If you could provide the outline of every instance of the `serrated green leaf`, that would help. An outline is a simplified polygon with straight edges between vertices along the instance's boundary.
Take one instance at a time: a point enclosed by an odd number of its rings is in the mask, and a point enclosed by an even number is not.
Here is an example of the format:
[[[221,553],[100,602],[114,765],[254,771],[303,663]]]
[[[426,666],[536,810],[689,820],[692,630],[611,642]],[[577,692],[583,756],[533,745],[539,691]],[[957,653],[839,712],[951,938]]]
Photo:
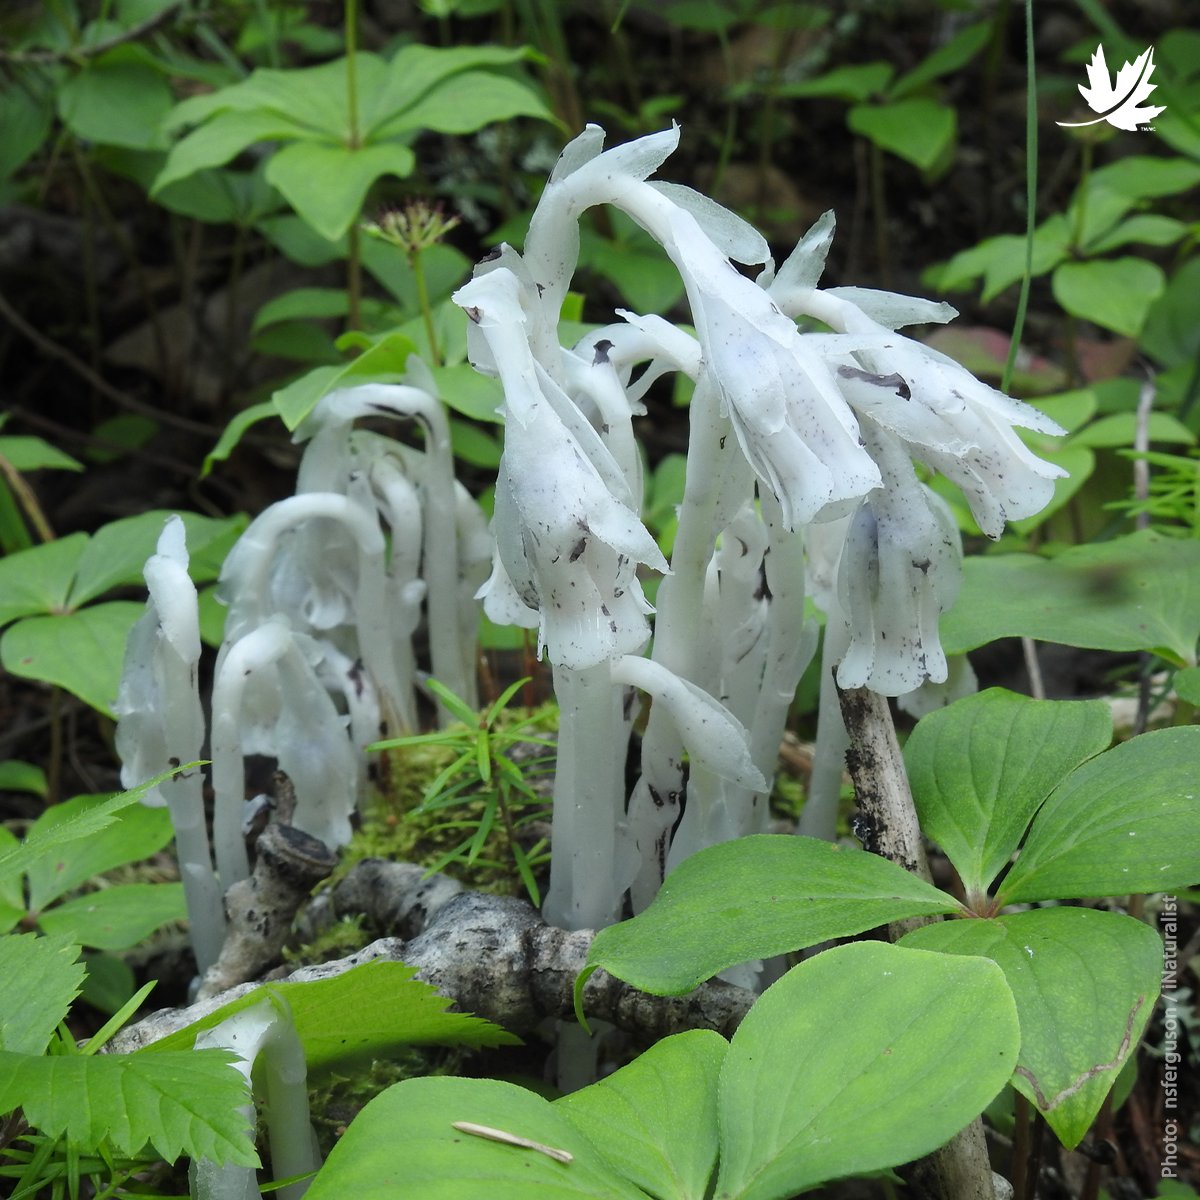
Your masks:
[[[1162,943],[1153,929],[1126,915],[1074,907],[1058,907],[1004,915],[994,919],[944,922],[913,931],[902,939],[901,945],[959,955],[984,956],[999,964],[1015,998],[1021,1029],[1021,1048],[1012,1084],[1038,1108],[1064,1145],[1074,1149],[1091,1125],[1122,1066],[1135,1049],[1158,994],[1162,968]]]
[[[1055,269],[1052,279],[1052,291],[1057,302],[1070,314],[1126,336],[1136,337],[1141,330],[1153,302],[1164,292],[1166,281],[1162,269],[1155,264],[1139,258],[1126,257],[1117,259],[1064,263]]]
[[[1153,650],[1179,666],[1193,661],[1200,629],[1200,541],[1165,537],[1149,529],[1107,542],[1073,547],[1052,560],[1025,554],[968,557],[964,563],[963,583],[956,603],[943,617],[939,628],[946,654],[961,653],[1002,637],[1027,637],[1079,647],[1117,651]]]
[[[705,1200],[709,1181],[716,1166],[718,1143],[717,1082],[729,1045],[717,1032],[695,1029],[665,1038],[615,1073],[554,1103],[600,1150],[616,1172],[652,1196],[684,1200]]]
[[[1112,719],[1104,701],[1038,701],[994,687],[929,714],[919,722],[906,743],[904,757],[923,832],[940,844],[956,868],[968,892],[982,896],[1016,849],[1036,809],[1073,768],[1107,748],[1112,738]]]
[[[393,1200],[402,1194],[436,1200],[485,1195],[491,1200],[645,1200],[644,1193],[616,1174],[590,1141],[559,1108],[532,1092],[499,1080],[444,1077],[426,1077],[401,1081],[369,1102],[341,1137],[306,1193],[307,1200]],[[557,1161],[541,1150],[501,1143],[454,1128],[455,1122],[468,1122],[530,1140],[572,1156],[569,1162]]]
[[[285,982],[269,985],[289,1005],[311,1074],[327,1071],[343,1061],[384,1057],[388,1051],[402,1045],[449,1044],[477,1047],[519,1043],[519,1039],[492,1023],[469,1015],[444,1011],[451,1002],[424,983],[414,980],[415,969],[399,963],[375,960],[329,978],[304,982]],[[179,1050],[193,1045],[197,1034],[263,999],[257,989],[147,1048],[146,1052]]]
[[[69,615],[26,617],[9,627],[0,638],[0,664],[12,674],[54,684],[66,689],[100,712],[112,716],[118,691],[125,645],[130,631],[144,610],[144,605],[129,601],[113,601],[91,606]]]
[[[149,1143],[165,1161],[173,1162],[182,1155],[245,1166],[259,1165],[241,1108],[250,1101],[242,1075],[230,1065],[235,1056],[224,1050],[194,1050],[187,1053],[35,1057],[0,1051],[0,1113],[21,1107],[28,1124],[51,1138],[64,1137],[73,1151],[93,1152],[106,1143],[122,1155],[136,1155]]]
[[[288,201],[298,214],[322,236],[330,240],[339,239],[359,217],[369,188],[379,177],[388,174],[401,178],[408,177],[415,165],[415,155],[408,146],[389,142],[370,144],[357,148],[302,140],[283,147],[273,155],[266,169],[266,178]],[[313,179],[321,179],[321,187],[313,187]]]
[[[79,838],[59,855],[44,858],[32,865],[28,873],[31,909],[39,910],[86,881],[122,865],[148,858],[169,843],[174,833],[167,808],[153,808],[138,804],[127,806],[108,826],[95,831],[84,840]],[[36,839],[65,822],[71,821],[109,800],[109,795],[84,795],[47,808],[32,826]]]
[[[27,933],[0,937],[0,1032],[0,1050],[14,1054],[40,1055],[44,1052],[57,1026],[66,1016],[83,983],[86,968],[78,961],[79,947],[63,940]]]
[[[1013,997],[998,966],[982,958],[962,959],[867,941],[828,950],[794,968],[761,996],[735,1033],[721,1073],[718,1099],[722,1158],[715,1196],[740,1200],[783,1200],[824,1181],[877,1170],[912,1160],[940,1146],[983,1110],[1008,1078],[1016,1062],[1021,1037]]]
[[[1081,765],[1059,785],[1038,811],[1017,861],[997,891],[1000,904],[1046,899],[1083,898],[1169,890],[1192,885],[1200,876],[1200,726],[1149,731]]]
[[[923,170],[931,170],[954,142],[957,122],[955,110],[930,99],[909,98],[882,105],[855,105],[847,113],[847,123],[850,129],[871,141],[882,149],[895,154]]]
[[[960,906],[952,897],[877,855],[803,836],[756,835],[709,847],[689,857],[668,876],[650,907],[633,919],[599,931],[589,948],[588,967],[599,967],[643,990],[660,995],[682,995],[728,966],[793,951],[907,917],[956,911]]]
[[[181,883],[126,883],[81,895],[46,910],[39,915],[39,924],[46,933],[69,938],[86,946],[112,951],[126,949],[140,942],[167,922],[186,920],[187,912]]]

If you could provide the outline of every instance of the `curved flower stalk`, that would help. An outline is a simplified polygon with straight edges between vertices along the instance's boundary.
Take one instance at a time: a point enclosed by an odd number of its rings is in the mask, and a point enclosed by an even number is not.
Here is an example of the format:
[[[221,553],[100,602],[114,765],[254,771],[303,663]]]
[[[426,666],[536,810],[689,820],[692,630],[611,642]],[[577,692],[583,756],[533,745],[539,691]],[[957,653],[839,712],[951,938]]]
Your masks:
[[[302,1044],[285,1000],[277,996],[271,996],[235,1013],[196,1037],[196,1049],[227,1049],[239,1056],[232,1064],[252,1087],[256,1064],[262,1093],[263,1114],[270,1147],[272,1176],[279,1179],[309,1174],[320,1168],[321,1160],[310,1122],[307,1085],[307,1068]],[[262,1200],[254,1167],[218,1166],[207,1160],[196,1160],[190,1167],[191,1191],[196,1200]],[[284,1186],[271,1194],[286,1200],[299,1200],[308,1189],[309,1179]],[[253,1127],[256,1117],[253,1103],[243,1109],[248,1125]]]
[[[198,691],[197,673],[201,648],[197,594],[189,575],[185,528],[180,517],[170,517],[144,570],[149,593],[145,614],[137,621],[128,639],[117,705],[116,749],[122,762],[121,781],[126,789],[181,764],[200,759],[206,729]],[[168,807],[174,832],[189,920],[189,934],[201,976],[219,955],[226,931],[221,889],[214,872],[206,824],[200,770],[180,772],[144,795],[143,804]]]
[[[403,536],[407,553],[418,552],[429,633],[432,674],[472,705],[477,702],[474,630],[464,646],[458,599],[459,565],[456,513],[458,506],[448,421],[431,375],[415,354],[407,362],[407,384],[365,384],[327,394],[297,431],[297,440],[311,439],[302,461],[298,491],[319,490],[346,492],[351,474],[364,468],[362,447],[371,445],[370,459],[376,462],[390,451],[419,490],[421,523],[415,542],[408,522],[399,528],[393,525],[393,541]],[[354,439],[353,421],[371,415],[418,421],[425,434],[425,452],[418,454],[399,444],[374,436],[370,439]]]
[[[250,874],[243,833],[245,785],[244,760],[247,753],[273,756],[292,782],[297,800],[291,823],[334,849],[345,844],[351,836],[350,817],[356,805],[359,768],[344,722],[313,668],[320,655],[312,640],[292,630],[284,618],[275,616],[228,647],[219,663],[213,685],[211,744],[215,850],[218,872],[225,888]]]

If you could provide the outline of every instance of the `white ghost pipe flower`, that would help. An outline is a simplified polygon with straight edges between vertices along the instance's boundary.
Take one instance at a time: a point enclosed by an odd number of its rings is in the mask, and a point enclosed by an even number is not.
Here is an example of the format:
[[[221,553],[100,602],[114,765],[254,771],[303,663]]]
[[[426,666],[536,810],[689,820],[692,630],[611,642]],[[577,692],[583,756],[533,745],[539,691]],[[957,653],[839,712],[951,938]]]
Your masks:
[[[314,592],[293,588],[283,595],[277,594],[276,575],[309,580],[321,573],[323,562],[313,554],[314,544],[284,544],[285,535],[311,521],[322,519],[335,523],[349,534],[356,553],[355,576],[338,583],[352,609],[358,653],[379,689],[389,727],[411,728],[416,724],[410,685],[405,687],[399,677],[392,651],[392,629],[387,609],[383,535],[373,514],[343,495],[328,493],[307,493],[275,502],[250,524],[227,558],[220,576],[221,593],[229,605],[225,631],[226,643],[219,656],[218,669],[228,646],[279,612],[300,630],[325,630],[330,625],[313,623],[314,606],[323,602]],[[331,538],[319,544],[345,545],[345,540]],[[296,562],[296,555],[305,551],[303,558]]]
[[[242,829],[245,792],[244,757],[248,752],[274,756],[295,787],[296,805],[291,824],[335,848],[350,840],[350,817],[357,800],[358,764],[342,718],[308,660],[319,656],[314,643],[291,630],[283,618],[273,618],[229,647],[217,669],[213,687],[211,747],[214,800],[214,839],[218,871],[224,889],[250,874]]]
[[[322,1164],[310,1120],[304,1050],[286,1002],[273,995],[224,1019],[221,1023],[196,1035],[196,1049],[225,1049],[239,1056],[232,1065],[252,1088],[255,1064],[260,1064],[263,1115],[269,1141],[272,1177],[282,1179],[315,1172]],[[194,1200],[261,1200],[254,1167],[218,1166],[207,1160],[195,1160],[191,1166],[190,1179]],[[312,1180],[302,1180],[272,1192],[283,1200],[300,1200]],[[249,1127],[255,1124],[255,1108],[253,1102],[243,1109]]]
[[[116,749],[122,761],[121,782],[126,789],[179,764],[199,760],[206,728],[199,698],[197,674],[201,648],[196,588],[189,577],[185,530],[181,518],[172,516],[158,539],[156,552],[146,563],[145,576],[149,592],[146,611],[130,633],[117,705]],[[189,922],[189,935],[201,974],[217,960],[226,933],[221,889],[215,876],[206,825],[201,772],[197,769],[178,773],[144,795],[143,804],[168,806],[174,831]]]

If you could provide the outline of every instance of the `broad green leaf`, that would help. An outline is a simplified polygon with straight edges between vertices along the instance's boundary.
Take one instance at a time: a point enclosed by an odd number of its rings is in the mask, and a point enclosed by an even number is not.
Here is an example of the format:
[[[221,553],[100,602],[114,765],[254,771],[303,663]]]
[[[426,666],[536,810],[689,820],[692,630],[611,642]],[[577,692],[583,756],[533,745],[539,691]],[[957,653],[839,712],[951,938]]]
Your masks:
[[[17,760],[7,760],[0,763],[0,791],[25,792],[37,795],[45,799],[48,794],[48,785],[44,769],[38,765]]]
[[[1070,314],[1126,336],[1135,337],[1140,333],[1152,304],[1164,291],[1166,282],[1162,268],[1141,258],[1125,258],[1062,263],[1052,276],[1052,291],[1057,302]]]
[[[160,72],[115,51],[88,62],[82,70],[62,84],[58,93],[58,112],[65,125],[79,138],[87,141],[144,150],[166,149],[166,141],[158,126],[172,106],[173,98],[169,85]]]
[[[78,960],[80,947],[60,940],[27,933],[0,937],[0,1032],[0,1050],[16,1054],[40,1055],[45,1051],[57,1025],[65,1018],[83,983],[86,968]]]
[[[112,951],[126,949],[142,941],[167,922],[186,920],[187,914],[182,884],[165,882],[122,884],[83,894],[39,913],[39,925],[46,933],[69,938],[86,946]]]
[[[1174,244],[1188,232],[1188,226],[1177,219],[1157,214],[1137,214],[1122,221],[1087,246],[1087,253],[1099,255],[1132,243],[1161,246]]]
[[[956,900],[882,857],[809,837],[785,835],[753,835],[704,849],[683,861],[667,878],[649,908],[631,920],[600,930],[589,949],[588,968],[599,967],[645,991],[661,995],[683,995],[723,969],[737,964],[801,949],[833,938],[849,936],[906,917],[951,912],[961,907]]]
[[[962,586],[956,603],[942,618],[940,629],[945,653],[961,653],[1002,637],[1027,637],[1085,648],[1119,651],[1152,650],[1179,666],[1193,662],[1200,629],[1200,541],[1169,538],[1148,529],[1107,542],[1073,547],[1052,560],[1025,554],[967,557]]]
[[[864,64],[840,67],[811,78],[782,84],[776,90],[776,94],[783,98],[809,98],[830,97],[849,102],[862,102],[874,95],[881,94],[894,73],[894,69],[889,63],[873,62]]]
[[[1200,184],[1200,165],[1177,156],[1129,155],[1094,171],[1091,177],[1091,185],[1121,193],[1137,200],[1176,194],[1190,190]]]
[[[981,299],[986,303],[1024,276],[1026,261],[1026,238],[1018,235],[1003,235],[987,240],[989,253],[983,273],[984,277]],[[1031,264],[1031,277],[1035,278],[1052,270],[1068,256],[1071,230],[1066,217],[1061,214],[1055,214],[1039,225],[1034,231]]]
[[[499,465],[502,454],[502,445],[498,438],[482,429],[477,425],[451,418],[448,423],[452,449],[455,458],[465,463],[494,471]]]
[[[956,130],[956,114],[954,109],[929,99],[911,98],[882,105],[855,105],[847,113],[847,124],[852,131],[865,137],[880,147],[927,171],[933,168],[953,143]]]
[[[467,363],[451,367],[433,367],[432,371],[440,396],[448,407],[475,420],[499,424],[501,419],[498,411],[504,400],[503,391],[497,379],[482,375]]]
[[[51,1138],[65,1137],[70,1148],[82,1152],[94,1151],[106,1141],[121,1155],[135,1155],[149,1143],[169,1163],[184,1155],[246,1166],[259,1165],[241,1108],[250,1101],[242,1075],[230,1065],[235,1056],[224,1050],[194,1050],[187,1053],[33,1057],[0,1051],[0,1113],[22,1107],[28,1124]]]
[[[311,1073],[326,1071],[347,1060],[379,1058],[399,1045],[451,1044],[475,1047],[518,1043],[517,1037],[481,1018],[445,1011],[450,1002],[427,984],[414,980],[415,969],[396,962],[369,961],[337,976],[312,981],[271,984],[269,989],[289,1004]],[[227,1017],[258,1002],[263,996],[256,990],[233,1001],[182,1030],[146,1048],[147,1052],[179,1050],[193,1046],[197,1034],[219,1023]]]
[[[1037,513],[1031,516],[1010,522],[1010,528],[1024,536],[1041,525],[1051,516],[1065,506],[1090,478],[1095,468],[1095,455],[1085,445],[1070,444],[1049,446],[1034,450],[1040,458],[1065,470],[1067,474],[1054,480],[1054,492],[1049,502]]]
[[[1200,706],[1200,667],[1190,667],[1178,671],[1173,678],[1173,683],[1178,696],[1182,700],[1193,705]]]
[[[897,99],[912,93],[930,81],[958,70],[967,64],[986,45],[992,34],[993,25],[989,19],[963,28],[947,41],[921,60],[917,66],[895,81],[889,89],[889,95]]]
[[[390,136],[397,127],[407,130],[414,128],[407,120],[407,114],[415,103],[449,83],[452,92],[459,81],[451,78],[463,72],[508,67],[530,57],[530,52],[523,47],[471,46],[435,48],[417,44],[410,44],[401,48],[386,67],[385,77],[371,92],[361,88],[363,101],[362,125],[367,136],[373,140]],[[478,108],[467,87],[458,92],[461,107],[469,112]],[[486,118],[471,128],[478,128],[490,118]]]
[[[293,139],[308,136],[308,131],[288,116],[274,112],[250,112],[229,111],[218,113],[178,142],[171,149],[162,170],[155,180],[151,193],[154,197],[171,185],[188,178],[200,171],[225,165],[255,143]]]
[[[1090,424],[1072,437],[1071,442],[1072,446],[1119,447],[1133,446],[1136,430],[1137,418],[1135,414],[1127,412],[1109,414]],[[1150,443],[1185,444],[1190,445],[1196,442],[1196,435],[1171,414],[1164,412],[1152,412],[1146,425]]]
[[[1012,1082],[1039,1109],[1065,1146],[1074,1148],[1088,1130],[1122,1066],[1135,1049],[1158,994],[1162,969],[1162,943],[1152,928],[1126,915],[1075,907],[1059,907],[1015,913],[988,920],[947,921],[916,930],[902,938],[902,945],[954,954],[989,957],[1001,967],[1015,999],[1021,1028],[1021,1049]]]
[[[174,832],[167,808],[153,808],[139,804],[126,807],[110,824],[71,844],[58,855],[43,859],[32,865],[28,873],[31,909],[36,911],[88,880],[122,865],[147,859],[170,842]],[[109,795],[83,795],[47,808],[34,824],[35,838],[64,823],[75,819],[109,800]]]
[[[405,372],[408,358],[417,349],[411,339],[399,334],[388,334],[378,340],[359,356],[343,366],[318,367],[274,393],[271,402],[289,431],[294,431],[325,394],[338,388],[374,380],[399,382]]]
[[[401,1196],[419,1196],[423,1200],[457,1200],[477,1196],[503,1200],[646,1200],[644,1192],[616,1174],[593,1144],[559,1108],[534,1093],[500,1080],[447,1077],[425,1077],[402,1081],[368,1102],[336,1144],[306,1194],[306,1200],[394,1200]],[[532,1141],[571,1156],[570,1162],[561,1162],[540,1150],[502,1143],[456,1129],[455,1122],[468,1122]]]
[[[252,325],[252,331],[257,331],[274,323],[302,319],[320,319],[344,316],[348,310],[348,295],[344,289],[305,287],[293,289],[267,302],[256,312]]]
[[[54,102],[47,90],[32,84],[32,73],[23,73],[22,86],[8,86],[0,90],[0,126],[4,131],[4,137],[0,139],[0,180],[6,179],[22,166],[43,144],[52,127],[54,111]]]
[[[1016,1062],[1020,1037],[1014,1000],[997,965],[981,958],[962,959],[865,941],[828,950],[792,969],[761,996],[735,1033],[721,1073],[718,1102],[722,1161],[715,1195],[722,1200],[784,1200],[821,1182],[905,1163],[936,1149],[979,1114],[1006,1082]]]
[[[0,625],[26,615],[67,610],[67,599],[78,562],[88,541],[87,534],[75,533],[60,539],[11,554],[0,559]]]
[[[373,134],[373,138],[393,137],[428,130],[451,134],[466,134],[496,122],[525,116],[553,122],[555,117],[532,84],[526,80],[486,71],[466,71],[433,88],[400,115],[386,122]]]
[[[618,1174],[654,1196],[683,1200],[705,1200],[708,1184],[716,1164],[718,1140],[717,1109],[717,1080],[729,1046],[725,1039],[713,1031],[695,1030],[667,1037],[609,1077],[557,1101],[555,1107],[566,1114],[599,1149]]]
[[[69,615],[28,617],[9,627],[0,638],[0,665],[13,674],[61,686],[104,714],[114,716],[112,706],[117,698],[125,645],[130,631],[144,610],[144,605],[129,601],[113,601],[91,606]]]
[[[416,164],[412,149],[398,143],[377,143],[358,148],[301,140],[284,147],[273,155],[266,169],[266,179],[279,190],[299,215],[321,235],[331,241],[340,238],[359,217],[369,188],[380,176],[388,174],[401,178],[408,177]],[[315,179],[321,180],[321,187],[312,186]]]
[[[421,307],[414,275],[403,253],[395,247],[374,238],[366,238],[362,244],[363,265],[388,291],[409,315],[421,314]],[[421,252],[421,263],[430,302],[435,305],[446,298],[470,276],[472,264],[460,250],[440,242]]]
[[[215,445],[205,458],[201,474],[203,478],[210,473],[215,463],[226,460],[237,446],[246,430],[261,421],[274,418],[278,415],[271,401],[264,401],[242,410],[231,419]]]
[[[35,870],[46,857],[60,854],[70,843],[93,837],[116,821],[119,813],[140,801],[143,794],[174,774],[171,770],[81,812],[60,823],[32,829],[23,842],[7,846],[0,842],[0,889],[11,887],[11,881],[27,871]]]
[[[1139,340],[1139,347],[1165,367],[1191,365],[1200,353],[1200,255],[1186,260],[1171,277],[1164,293],[1151,308]]]
[[[1003,904],[1046,899],[1082,898],[1162,891],[1193,885],[1200,876],[1200,726],[1191,726],[1148,732],[1119,745],[1077,768],[1049,797],[1036,815],[1017,861],[999,888],[998,900]]]
[[[135,995],[136,983],[132,969],[120,956],[95,950],[85,955],[86,974],[81,993],[84,1000],[104,1013],[114,1014]]]
[[[84,466],[79,461],[39,437],[31,436],[0,436],[0,453],[13,467],[22,472],[40,469],[62,469],[74,471],[84,471]]]
[[[958,872],[968,893],[982,895],[1016,850],[1036,809],[1071,770],[1108,747],[1112,737],[1111,713],[1105,701],[1038,701],[993,687],[926,715],[916,726],[905,745],[904,757],[923,832],[941,845]]]

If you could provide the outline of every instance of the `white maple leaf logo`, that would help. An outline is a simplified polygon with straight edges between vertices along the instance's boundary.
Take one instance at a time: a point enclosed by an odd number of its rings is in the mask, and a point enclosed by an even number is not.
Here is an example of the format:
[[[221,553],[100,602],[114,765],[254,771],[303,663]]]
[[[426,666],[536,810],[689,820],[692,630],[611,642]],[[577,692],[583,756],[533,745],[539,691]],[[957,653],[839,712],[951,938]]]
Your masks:
[[[1115,81],[1111,80],[1102,44],[1094,53],[1086,69],[1089,86],[1079,84],[1079,91],[1090,108],[1100,115],[1093,120],[1080,122],[1055,122],[1065,127],[1082,127],[1105,121],[1120,129],[1134,131],[1141,125],[1147,124],[1165,110],[1165,106],[1141,106],[1157,85],[1149,81],[1155,67],[1152,46],[1131,62],[1126,61],[1117,73]]]

